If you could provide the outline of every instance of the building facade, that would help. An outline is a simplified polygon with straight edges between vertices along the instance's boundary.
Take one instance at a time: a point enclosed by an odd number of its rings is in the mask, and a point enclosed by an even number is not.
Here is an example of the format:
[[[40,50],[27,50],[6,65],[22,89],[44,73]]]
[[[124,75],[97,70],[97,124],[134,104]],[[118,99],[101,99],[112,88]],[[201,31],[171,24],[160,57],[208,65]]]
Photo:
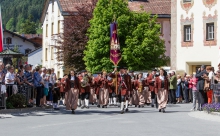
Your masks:
[[[25,55],[26,54],[36,49],[37,48],[41,47],[41,45],[30,40],[22,36],[8,30],[4,30],[3,33],[3,50],[7,49],[8,45],[10,49],[15,49],[13,48],[18,47],[19,52]]]
[[[218,33],[220,31],[220,27],[218,27],[218,16],[220,4],[219,0],[172,0],[171,7],[171,69],[178,70],[182,70],[187,73],[191,74],[197,70],[201,65],[210,65],[215,67],[216,70],[219,61],[219,47],[218,40],[220,36]]]
[[[27,54],[28,60],[28,62],[34,66],[38,65],[42,65],[42,47],[38,48],[34,50]]]

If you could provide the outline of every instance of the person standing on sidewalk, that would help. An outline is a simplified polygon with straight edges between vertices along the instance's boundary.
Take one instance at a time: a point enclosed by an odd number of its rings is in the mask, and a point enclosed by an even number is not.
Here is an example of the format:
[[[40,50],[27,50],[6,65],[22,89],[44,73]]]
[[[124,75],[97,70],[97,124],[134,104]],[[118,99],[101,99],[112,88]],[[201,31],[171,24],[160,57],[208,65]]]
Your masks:
[[[207,75],[206,72],[205,68],[207,68],[203,65],[202,64],[201,68],[198,69],[196,73],[196,78],[198,78],[197,89],[199,92],[199,97],[201,101],[201,104],[199,106],[199,110],[202,110],[202,106],[203,104],[208,102],[207,97],[207,95],[205,91],[204,92],[204,87],[205,81],[204,76]]]
[[[170,88],[170,93],[169,91],[170,95],[170,99],[171,98],[170,102],[173,104],[176,104],[176,96],[177,82],[177,78],[174,71],[171,72],[171,77],[169,77],[170,86],[169,90]]]
[[[37,91],[36,100],[36,107],[38,107],[42,106],[40,102],[40,101],[43,97],[43,84],[41,75],[42,71],[41,71],[40,67],[36,67],[35,70],[36,70],[34,74],[34,81],[33,79],[34,83],[34,87],[35,86]]]
[[[24,77],[25,85],[26,83],[25,89],[27,93],[28,95],[29,93],[28,97],[30,97],[29,100],[29,105],[32,106],[31,104],[33,100],[32,98],[33,94],[33,85],[34,87],[33,82],[33,77],[31,71],[32,70],[30,64],[26,64],[25,66]]]

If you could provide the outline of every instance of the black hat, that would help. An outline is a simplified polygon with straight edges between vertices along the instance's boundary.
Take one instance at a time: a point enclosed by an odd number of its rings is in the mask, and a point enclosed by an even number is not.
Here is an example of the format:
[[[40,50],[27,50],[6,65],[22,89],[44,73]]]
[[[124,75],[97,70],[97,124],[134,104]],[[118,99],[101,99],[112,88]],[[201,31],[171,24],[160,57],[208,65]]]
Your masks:
[[[29,64],[28,64],[31,68],[33,65]]]
[[[156,71],[158,70],[154,68],[153,70],[152,68],[152,71]]]
[[[134,73],[134,71],[133,70],[129,70],[129,73]]]
[[[81,73],[87,72],[87,70],[82,70]]]

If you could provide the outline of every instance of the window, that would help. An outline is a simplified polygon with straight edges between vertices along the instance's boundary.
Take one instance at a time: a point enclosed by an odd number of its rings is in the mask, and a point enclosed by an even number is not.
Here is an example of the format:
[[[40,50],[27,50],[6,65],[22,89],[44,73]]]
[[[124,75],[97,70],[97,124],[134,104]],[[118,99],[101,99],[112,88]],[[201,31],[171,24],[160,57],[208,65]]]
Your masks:
[[[184,42],[190,42],[191,40],[191,25],[185,25],[184,28]]]
[[[25,54],[27,54],[31,52],[33,50],[29,49],[25,49]]]
[[[55,48],[51,47],[51,60],[55,59],[54,58],[53,55],[54,57],[53,53],[54,55],[54,49]]]
[[[12,38],[8,37],[7,39],[6,37],[6,44],[12,44]]]
[[[191,2],[191,0],[183,0],[184,3],[189,2]]]
[[[46,21],[48,21],[48,13],[46,13]]]
[[[45,61],[47,61],[47,55],[48,49],[46,47],[45,52]]]
[[[54,12],[54,0],[52,0],[52,12]]]
[[[60,32],[60,21],[58,21],[58,30],[57,31],[59,35]]]
[[[51,26],[51,35],[55,34],[54,33],[53,31],[54,25],[54,23],[52,23]]]
[[[48,37],[48,24],[46,24],[46,37]]]
[[[214,23],[207,23],[206,26],[206,39],[207,41],[214,40]]]

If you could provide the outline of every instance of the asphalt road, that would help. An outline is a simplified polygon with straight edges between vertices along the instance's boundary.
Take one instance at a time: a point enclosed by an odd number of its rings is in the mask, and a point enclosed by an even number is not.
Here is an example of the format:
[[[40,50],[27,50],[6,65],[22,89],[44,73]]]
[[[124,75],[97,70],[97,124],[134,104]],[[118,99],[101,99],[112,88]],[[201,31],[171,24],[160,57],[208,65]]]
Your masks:
[[[165,113],[160,113],[154,108],[147,106],[143,108],[139,108],[131,107],[129,112],[124,114],[119,114],[119,108],[113,107],[105,109],[99,109],[94,106],[90,107],[90,109],[78,109],[75,115],[70,114],[72,111],[65,111],[63,106],[63,109],[59,111],[47,110],[49,111],[26,113],[18,113],[11,115],[0,115],[1,119],[0,120],[0,136],[204,136],[213,135],[217,136],[220,135],[220,116],[210,115],[203,112],[196,111],[194,112],[190,112],[191,104],[179,104],[177,105],[168,105]]]

